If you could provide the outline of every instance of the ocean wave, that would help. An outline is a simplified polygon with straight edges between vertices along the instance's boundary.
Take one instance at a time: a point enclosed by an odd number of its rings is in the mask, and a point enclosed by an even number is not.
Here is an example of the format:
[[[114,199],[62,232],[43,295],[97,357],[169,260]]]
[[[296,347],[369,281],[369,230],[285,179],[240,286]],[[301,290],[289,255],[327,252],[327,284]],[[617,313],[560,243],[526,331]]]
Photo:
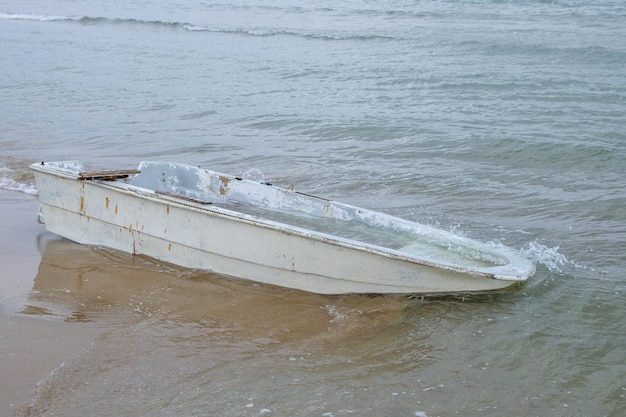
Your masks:
[[[328,33],[312,32],[296,31],[284,29],[264,29],[260,28],[252,29],[233,29],[217,28],[202,26],[198,26],[186,24],[182,24],[182,29],[194,32],[207,32],[244,35],[264,37],[279,36],[293,36],[305,38],[327,40],[386,40],[395,39],[392,37],[373,34],[369,35],[340,33]]]
[[[293,36],[305,38],[327,40],[370,40],[374,39],[385,40],[393,39],[393,37],[376,34],[361,34],[338,32],[310,32],[285,29],[263,28],[228,28],[213,26],[205,26],[184,22],[152,20],[145,20],[130,18],[115,18],[80,16],[64,16],[29,14],[18,14],[4,13],[0,12],[0,19],[11,20],[27,20],[45,22],[65,21],[76,22],[83,24],[94,24],[98,23],[109,24],[129,24],[166,27],[184,30],[190,32],[202,32],[232,34],[248,36],[268,37],[271,36]]]
[[[533,262],[545,266],[548,270],[559,274],[563,272],[561,268],[568,264],[576,267],[580,266],[571,261],[563,254],[559,252],[560,246],[551,247],[541,244],[536,241],[534,241],[529,243],[526,247],[522,249],[522,253]]]
[[[6,13],[0,12],[0,19],[9,20],[29,20],[46,22],[51,21],[60,21],[77,20],[81,20],[84,16],[61,16],[49,15],[27,14],[18,14]]]
[[[15,167],[15,163],[9,160],[8,162],[0,162],[0,189],[20,192],[31,195],[37,195],[38,191],[36,187],[34,175],[28,168]]]
[[[4,13],[0,12],[0,19],[11,20],[27,20],[44,22],[65,21],[70,21],[84,23],[98,23],[121,24],[125,23],[130,24],[152,25],[159,26],[181,27],[192,26],[187,23],[162,21],[154,20],[145,20],[130,18],[117,18],[95,17],[76,15],[69,16],[53,15],[25,14],[18,14]]]

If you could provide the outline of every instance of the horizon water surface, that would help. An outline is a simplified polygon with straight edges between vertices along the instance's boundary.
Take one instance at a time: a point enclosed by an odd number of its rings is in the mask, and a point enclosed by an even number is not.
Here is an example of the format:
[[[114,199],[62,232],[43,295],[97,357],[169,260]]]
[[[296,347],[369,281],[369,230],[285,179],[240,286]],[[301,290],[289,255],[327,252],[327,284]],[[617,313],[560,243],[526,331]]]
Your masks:
[[[16,415],[179,416],[620,416],[626,413],[626,177],[626,3],[611,0],[427,1],[182,2],[146,1],[81,2],[29,0],[17,3],[0,0],[0,191],[38,194],[28,164],[39,161],[77,159],[96,169],[135,168],[141,160],[178,161],[238,175],[254,167],[274,184],[407,218],[487,242],[509,245],[537,264],[537,273],[523,286],[501,294],[448,297],[326,297],[230,279],[62,240],[48,233],[32,237],[42,255],[29,297],[15,314],[103,326],[104,331],[84,353],[60,365],[40,386],[30,403],[16,411]]]

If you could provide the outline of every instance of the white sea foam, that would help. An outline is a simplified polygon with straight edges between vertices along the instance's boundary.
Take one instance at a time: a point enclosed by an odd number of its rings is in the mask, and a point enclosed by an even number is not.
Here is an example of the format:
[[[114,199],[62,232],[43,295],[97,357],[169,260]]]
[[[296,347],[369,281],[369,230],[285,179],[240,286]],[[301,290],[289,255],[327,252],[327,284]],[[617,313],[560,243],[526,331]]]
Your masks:
[[[334,323],[342,320],[346,318],[346,315],[338,311],[337,307],[329,304],[329,305],[324,306],[329,315],[333,317],[329,322]]]
[[[75,20],[79,20],[83,17],[71,16],[61,16],[49,15],[27,14],[18,14],[4,13],[0,12],[0,19],[13,20],[22,20],[47,21],[58,21]]]
[[[38,193],[37,189],[34,182],[28,182],[24,183],[16,180],[16,171],[6,167],[0,167],[0,189],[4,189],[13,191],[17,191],[32,195],[37,195]]]
[[[262,171],[256,168],[250,168],[242,174],[242,178],[246,180],[255,181],[264,181],[265,179],[264,175]]]
[[[566,256],[559,252],[560,246],[550,247],[546,246],[535,241],[528,244],[523,250],[523,253],[536,264],[540,264],[545,266],[552,272],[562,273],[561,267],[567,264],[576,265],[569,260]]]

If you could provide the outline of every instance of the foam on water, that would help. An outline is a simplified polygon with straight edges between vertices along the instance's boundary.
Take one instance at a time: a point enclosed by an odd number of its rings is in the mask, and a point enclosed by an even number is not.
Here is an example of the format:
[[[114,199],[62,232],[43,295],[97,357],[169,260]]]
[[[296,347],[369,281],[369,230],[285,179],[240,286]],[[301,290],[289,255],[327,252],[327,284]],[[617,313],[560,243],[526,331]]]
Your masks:
[[[293,36],[305,38],[327,40],[355,40],[392,39],[391,36],[377,34],[361,35],[363,34],[345,32],[344,30],[325,31],[321,33],[316,30],[304,30],[300,28],[291,30],[285,30],[269,29],[260,27],[256,28],[240,27],[226,27],[219,25],[197,25],[187,22],[152,20],[147,20],[128,18],[116,18],[98,17],[74,15],[69,16],[57,15],[19,14],[6,13],[0,12],[0,19],[9,20],[25,20],[45,22],[61,22],[65,21],[82,23],[125,24],[148,25],[169,27],[175,29],[180,29],[191,32],[203,32],[245,35],[259,37],[286,36]]]
[[[41,15],[37,14],[16,14],[6,13],[0,12],[0,19],[11,20],[29,20],[46,22],[51,21],[79,20],[83,18],[82,16],[73,16],[75,17],[67,16]]]
[[[348,317],[346,313],[345,312],[341,312],[337,307],[337,306],[330,304],[324,306],[324,308],[332,318],[329,322],[332,323],[336,323],[340,322],[344,320]]]
[[[262,182],[260,181],[265,181],[265,177],[262,171],[258,169],[254,168],[250,168],[242,174],[242,178],[246,180],[255,181]]]
[[[551,272],[562,273],[561,267],[568,264],[578,266],[569,260],[566,256],[559,252],[560,246],[551,247],[538,243],[536,240],[528,244],[522,251],[526,256],[536,264],[540,264],[548,268]]]
[[[26,194],[37,195],[38,193],[34,180],[31,176],[27,176],[20,171],[9,168],[5,166],[0,166],[0,189],[22,192]]]

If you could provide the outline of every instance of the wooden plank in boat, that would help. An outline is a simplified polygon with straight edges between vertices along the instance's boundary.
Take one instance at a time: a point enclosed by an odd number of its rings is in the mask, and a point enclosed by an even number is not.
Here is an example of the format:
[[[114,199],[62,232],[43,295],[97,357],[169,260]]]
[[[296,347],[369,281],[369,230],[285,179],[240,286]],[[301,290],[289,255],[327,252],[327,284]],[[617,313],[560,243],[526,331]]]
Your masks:
[[[140,170],[111,170],[108,171],[83,172],[79,173],[79,180],[98,180],[113,181],[118,179],[122,179],[126,178],[130,175],[135,175],[140,173]]]

